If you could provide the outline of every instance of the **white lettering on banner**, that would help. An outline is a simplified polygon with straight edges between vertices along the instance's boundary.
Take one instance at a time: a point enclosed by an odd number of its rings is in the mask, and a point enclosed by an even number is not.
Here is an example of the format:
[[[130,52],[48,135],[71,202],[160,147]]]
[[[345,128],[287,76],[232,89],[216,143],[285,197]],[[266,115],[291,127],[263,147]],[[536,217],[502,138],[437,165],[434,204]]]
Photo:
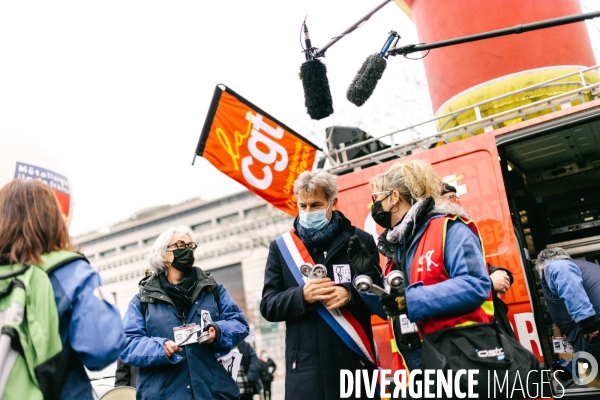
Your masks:
[[[261,179],[256,178],[249,169],[249,166],[252,165],[253,161],[252,157],[249,156],[242,159],[242,171],[243,175],[248,182],[248,183],[257,188],[263,190],[268,188],[272,182],[272,173],[269,167],[265,165],[262,169],[265,176]]]
[[[288,160],[288,156],[285,148],[255,129],[253,129],[248,143],[248,147],[253,157],[265,164],[271,164],[275,162],[274,170],[278,171],[284,170],[287,165]],[[258,148],[258,143],[263,143],[269,150],[268,154]],[[278,154],[281,155],[281,159],[275,163]]]
[[[266,135],[265,133],[275,139],[279,139],[283,138],[284,132],[280,126],[273,127],[266,123],[261,115],[248,112],[245,118],[252,123],[251,137],[248,141],[248,148],[251,155],[247,156],[242,159],[242,172],[244,177],[250,185],[262,190],[267,189],[271,184],[273,180],[273,174],[270,166],[273,164],[274,171],[282,171],[288,166],[288,154],[286,149],[280,144]],[[262,178],[257,177],[251,172],[249,167],[254,164],[255,160],[266,165],[262,168],[263,174]],[[262,151],[266,148],[268,152]],[[261,148],[258,147],[261,143]]]
[[[525,313],[514,314],[514,318],[516,327],[516,332],[520,343],[526,348],[531,351],[535,354],[539,354],[541,347],[533,314],[532,312],[527,312]],[[534,351],[531,342],[534,342],[537,346],[537,351]],[[532,328],[528,330],[528,324]]]
[[[269,134],[273,137],[277,139],[283,138],[284,132],[282,128],[278,126],[275,129],[262,120],[262,115],[258,114],[251,115],[251,121],[254,129],[261,130]],[[248,119],[248,114],[247,117]]]
[[[32,179],[42,181],[51,188],[58,191],[69,195],[70,191],[68,179],[64,176],[55,172],[46,169],[42,167],[32,165],[17,161],[14,178],[17,179]]]

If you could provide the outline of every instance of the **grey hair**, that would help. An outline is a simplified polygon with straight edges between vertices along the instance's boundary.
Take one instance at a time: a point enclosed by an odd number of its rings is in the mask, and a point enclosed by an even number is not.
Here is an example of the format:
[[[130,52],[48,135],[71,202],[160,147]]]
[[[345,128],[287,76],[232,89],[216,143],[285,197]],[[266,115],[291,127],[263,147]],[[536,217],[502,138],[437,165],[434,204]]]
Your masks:
[[[322,188],[327,199],[330,203],[337,197],[338,191],[337,181],[333,175],[321,169],[318,169],[314,171],[305,171],[300,174],[294,183],[294,194],[297,198],[302,194],[307,192],[312,193],[318,190],[318,188]]]
[[[194,235],[192,230],[188,226],[182,225],[177,225],[169,228],[159,235],[153,245],[148,257],[148,261],[151,269],[155,273],[165,272],[167,268],[165,261],[166,250],[171,241],[174,234],[178,233],[178,238],[187,235],[194,241]]]
[[[538,255],[536,259],[535,266],[540,276],[543,270],[548,263],[555,260],[567,259],[571,259],[570,255],[562,248],[558,247],[552,247],[554,248],[543,249]]]

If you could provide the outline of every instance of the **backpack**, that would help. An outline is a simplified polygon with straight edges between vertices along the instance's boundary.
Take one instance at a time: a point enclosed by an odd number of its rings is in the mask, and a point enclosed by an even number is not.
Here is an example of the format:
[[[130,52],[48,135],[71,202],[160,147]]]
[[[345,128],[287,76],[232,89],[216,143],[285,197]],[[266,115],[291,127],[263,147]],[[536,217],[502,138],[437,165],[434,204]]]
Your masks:
[[[7,400],[16,399],[59,399],[67,377],[68,357],[63,351],[59,328],[58,312],[49,273],[74,260],[85,259],[83,255],[66,251],[59,251],[41,255],[42,263],[34,265],[0,265],[0,398]]]

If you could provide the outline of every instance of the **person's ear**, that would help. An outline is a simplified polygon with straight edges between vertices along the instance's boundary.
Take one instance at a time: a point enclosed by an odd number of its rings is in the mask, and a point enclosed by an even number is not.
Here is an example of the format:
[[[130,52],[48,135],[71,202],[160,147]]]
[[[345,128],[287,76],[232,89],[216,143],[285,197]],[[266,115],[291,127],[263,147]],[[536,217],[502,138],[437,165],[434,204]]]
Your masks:
[[[332,209],[335,210],[336,210],[336,207],[338,199],[337,196],[332,202]]]
[[[392,201],[393,203],[397,203],[401,201],[402,201],[402,199],[398,190],[393,190],[392,193]]]

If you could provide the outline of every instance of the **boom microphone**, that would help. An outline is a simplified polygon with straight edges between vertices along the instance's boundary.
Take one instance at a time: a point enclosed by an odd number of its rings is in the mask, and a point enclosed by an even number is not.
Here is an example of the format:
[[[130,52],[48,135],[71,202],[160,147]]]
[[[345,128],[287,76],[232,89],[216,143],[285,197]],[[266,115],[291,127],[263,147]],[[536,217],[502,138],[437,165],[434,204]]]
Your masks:
[[[307,61],[302,64],[300,68],[300,74],[303,86],[305,98],[305,104],[307,112],[312,119],[319,120],[333,114],[332,98],[326,73],[326,67],[315,55],[317,49],[312,47],[308,29],[304,21],[303,28],[305,43],[305,53]]]
[[[352,103],[359,107],[363,105],[372,94],[386,67],[386,61],[388,50],[393,43],[397,43],[400,37],[395,31],[390,31],[388,38],[381,51],[377,54],[370,55],[364,63],[352,82],[347,91],[347,99]]]
[[[359,107],[363,105],[369,98],[372,94],[378,82],[382,76],[387,64],[386,60],[377,53],[367,57],[366,61],[365,61],[347,90],[347,99],[352,103]]]
[[[300,70],[304,93],[307,112],[312,119],[319,120],[331,115],[333,112],[332,98],[326,73],[326,66],[318,59],[313,59],[305,62],[301,65]]]

